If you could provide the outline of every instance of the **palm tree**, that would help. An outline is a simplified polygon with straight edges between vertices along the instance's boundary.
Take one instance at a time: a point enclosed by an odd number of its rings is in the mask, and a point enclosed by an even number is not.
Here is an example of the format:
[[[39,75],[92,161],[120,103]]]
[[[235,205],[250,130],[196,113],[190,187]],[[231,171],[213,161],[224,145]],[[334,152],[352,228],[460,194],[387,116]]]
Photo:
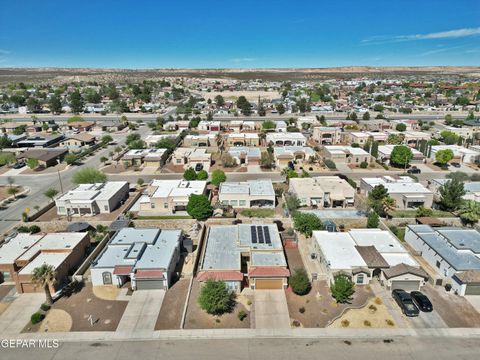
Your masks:
[[[396,201],[392,198],[388,196],[382,199],[382,204],[384,212],[387,216],[394,210],[395,210],[396,205]]]
[[[473,225],[473,224],[477,223],[480,218],[480,203],[470,200],[468,200],[463,202],[463,203],[458,211],[459,214],[462,221],[469,224]]]
[[[45,263],[39,267],[35,268],[32,275],[32,281],[35,286],[39,286],[43,287],[45,292],[46,298],[46,302],[49,306],[53,304],[53,300],[52,296],[50,292],[50,286],[53,286],[56,282],[56,273],[54,267]]]

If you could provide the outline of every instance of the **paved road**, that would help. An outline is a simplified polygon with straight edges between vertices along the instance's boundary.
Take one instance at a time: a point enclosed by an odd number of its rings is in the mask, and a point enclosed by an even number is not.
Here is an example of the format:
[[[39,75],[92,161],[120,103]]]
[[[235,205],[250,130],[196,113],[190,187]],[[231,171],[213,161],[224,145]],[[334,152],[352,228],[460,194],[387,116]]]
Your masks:
[[[58,172],[51,174],[47,174],[34,176],[30,175],[20,175],[13,177],[16,184],[29,187],[30,191],[27,197],[18,200],[11,204],[7,209],[0,211],[0,234],[4,233],[19,221],[21,221],[21,214],[26,208],[33,209],[35,205],[42,207],[46,205],[49,200],[43,195],[46,190],[51,187],[55,188],[60,192],[61,190],[59,176]],[[64,191],[71,189],[74,185],[71,180],[75,172],[80,169],[86,167],[93,167],[98,168],[101,164],[100,160],[103,156],[108,157],[109,152],[113,151],[115,146],[112,145],[97,152],[95,156],[85,158],[83,164],[79,166],[74,166],[66,170],[60,172],[61,181]],[[119,143],[124,142],[127,133],[117,133],[112,135],[113,139]],[[143,137],[150,132],[149,128],[145,126],[139,128],[138,133]],[[0,176],[0,184],[8,184],[8,176]]]
[[[393,360],[418,359],[427,360],[478,359],[480,343],[478,338],[456,337],[409,337],[387,339],[352,339],[348,340],[337,338],[303,339],[297,338],[213,340],[192,340],[129,341],[115,342],[89,342],[61,343],[57,349],[20,348],[15,349],[7,348],[0,349],[2,360],[21,360],[25,359],[46,360],[56,360],[69,359],[82,360],[103,359],[128,360],[132,359],[219,360],[252,359],[271,360],[352,359],[358,360],[369,359]]]

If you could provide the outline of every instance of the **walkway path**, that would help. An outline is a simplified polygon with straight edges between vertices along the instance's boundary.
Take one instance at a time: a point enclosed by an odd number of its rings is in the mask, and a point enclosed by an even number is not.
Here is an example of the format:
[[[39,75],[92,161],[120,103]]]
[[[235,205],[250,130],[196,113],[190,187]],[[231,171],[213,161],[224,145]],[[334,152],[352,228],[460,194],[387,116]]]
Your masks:
[[[254,294],[255,326],[258,329],[287,329],[291,327],[285,292],[284,290],[256,290]]]

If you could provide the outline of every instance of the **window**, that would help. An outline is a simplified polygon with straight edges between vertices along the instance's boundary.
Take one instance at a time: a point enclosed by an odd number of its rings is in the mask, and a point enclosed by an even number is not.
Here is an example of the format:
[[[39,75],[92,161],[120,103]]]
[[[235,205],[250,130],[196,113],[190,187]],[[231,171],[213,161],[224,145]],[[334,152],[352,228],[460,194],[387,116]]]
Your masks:
[[[239,200],[239,206],[245,206],[246,204],[246,200]]]
[[[363,284],[364,282],[364,274],[358,274],[356,279],[356,283],[359,284]]]
[[[106,211],[110,210],[108,209],[108,205],[105,205],[104,208],[105,212]]]
[[[222,200],[221,203],[223,205],[228,205],[228,200]]]
[[[155,208],[155,203],[152,203],[150,204],[152,209]]]
[[[439,262],[441,261],[436,261],[436,267],[439,268],[440,268],[441,263]]]
[[[356,158],[355,161],[357,164],[359,162],[359,158]]]
[[[104,272],[102,273],[103,283],[105,285],[111,285],[112,283],[112,274],[109,272]]]
[[[65,213],[66,212],[65,207],[58,207],[58,212],[61,213]]]
[[[164,203],[164,208],[167,209],[168,209],[168,203]]]
[[[235,206],[237,206],[238,202],[237,200],[231,200],[230,203],[230,205]]]

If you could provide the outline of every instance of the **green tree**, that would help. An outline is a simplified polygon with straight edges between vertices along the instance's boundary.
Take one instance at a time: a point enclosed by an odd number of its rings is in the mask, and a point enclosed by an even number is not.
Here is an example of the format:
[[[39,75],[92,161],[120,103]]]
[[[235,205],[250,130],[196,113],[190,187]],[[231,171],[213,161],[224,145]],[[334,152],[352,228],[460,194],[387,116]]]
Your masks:
[[[31,169],[34,169],[38,167],[39,166],[39,162],[38,160],[33,158],[29,158],[29,160],[28,158],[26,162],[27,166]]]
[[[403,134],[390,134],[387,139],[387,143],[389,144],[396,145],[402,144],[405,138]]]
[[[440,135],[442,137],[442,141],[447,145],[452,145],[457,144],[459,137],[458,135],[451,131],[445,130],[441,132]]]
[[[221,170],[217,170],[219,169],[212,171],[211,182],[212,184],[218,187],[221,183],[226,181],[226,177],[225,173]]]
[[[217,95],[215,98],[215,102],[218,107],[220,107],[224,106],[225,102],[223,96],[221,95]]]
[[[443,149],[445,150],[440,150],[436,152],[435,157],[436,161],[440,163],[440,164],[444,164],[448,163],[452,158],[453,160],[454,155],[453,151],[450,149]]]
[[[300,201],[296,195],[296,194],[291,193],[287,193],[286,195],[285,193],[285,206],[288,210],[291,214],[292,213],[299,208],[301,204]]]
[[[208,313],[214,315],[219,315],[233,311],[234,303],[233,294],[229,291],[225,283],[226,282],[212,280],[208,280],[202,285],[198,299],[198,303],[201,308]]]
[[[379,222],[379,218],[378,214],[375,211],[371,211],[368,215],[367,222],[367,228],[378,228]]]
[[[477,223],[480,218],[480,203],[476,201],[472,200],[467,200],[462,203],[458,211],[459,213],[460,218],[464,223],[472,225],[476,223]]]
[[[419,206],[416,211],[415,217],[430,217],[433,215],[433,211],[431,208],[427,208],[423,206]]]
[[[277,104],[276,107],[277,112],[281,115],[285,113],[286,110],[284,105],[282,104]]]
[[[211,216],[213,212],[213,209],[207,196],[202,194],[201,195],[191,194],[187,206],[187,213],[194,218],[198,220],[205,220]]]
[[[103,155],[100,159],[101,162],[105,164],[108,160],[108,158],[104,156]]]
[[[49,100],[49,107],[52,114],[57,114],[61,113],[62,107],[61,101],[59,97],[56,95],[52,95]]]
[[[454,171],[456,172],[451,172],[446,175],[445,177],[448,179],[456,179],[459,181],[464,182],[470,180],[470,178],[468,174],[464,172],[460,171]],[[473,178],[472,181],[474,181]],[[476,175],[478,174],[473,174]]]
[[[396,130],[402,132],[406,131],[406,124],[402,123],[398,123],[396,126]]]
[[[197,180],[207,180],[208,178],[208,172],[204,170],[202,170],[197,173]]]
[[[101,143],[106,145],[107,144],[113,141],[113,139],[111,135],[107,134],[105,135],[103,135],[101,139]]]
[[[271,130],[276,128],[276,123],[270,120],[267,120],[262,123],[262,128],[265,130]]]
[[[369,200],[374,201],[380,201],[384,198],[388,196],[388,191],[382,184],[376,186],[369,192],[368,196]]]
[[[363,120],[370,120],[370,115],[368,111],[364,113],[362,117]]]
[[[48,198],[52,201],[53,201],[56,196],[57,196],[58,192],[55,188],[49,188],[48,190],[44,192],[44,196]]]
[[[74,154],[70,154],[70,153],[66,155],[65,154],[64,161],[68,164],[66,165],[71,165],[75,163],[77,160],[77,156]]]
[[[8,195],[13,195],[14,197],[15,200],[16,198],[16,196],[19,192],[20,191],[18,187],[14,186],[10,186],[7,190]]]
[[[406,168],[413,157],[413,154],[410,148],[406,146],[400,145],[398,145],[393,148],[390,159],[391,164],[395,166],[400,166]]]
[[[298,295],[303,295],[307,294],[310,290],[311,286],[307,273],[304,268],[299,268],[294,270],[294,273],[290,276],[289,280],[289,284],[291,287],[294,293]]]
[[[237,100],[236,104],[237,108],[238,108],[241,110],[242,114],[247,116],[251,114],[251,105],[245,97],[246,96],[240,96]]]
[[[312,237],[312,232],[316,230],[323,230],[324,228],[323,222],[315,215],[310,213],[298,212],[298,211],[293,214],[294,228],[304,234],[308,237]]]
[[[271,169],[275,167],[275,159],[273,154],[267,151],[265,151],[261,153],[260,166],[265,169]]]
[[[103,183],[107,181],[107,177],[105,173],[95,168],[91,167],[87,167],[79,170],[75,172],[72,178],[72,182],[75,184],[84,184]]]
[[[443,209],[449,211],[454,211],[458,209],[461,205],[463,200],[462,198],[465,194],[464,184],[456,179],[453,179],[448,181],[439,188],[440,200],[440,204]]]
[[[347,275],[343,274],[339,274],[334,277],[334,281],[331,285],[330,288],[332,295],[335,299],[337,303],[347,303],[351,300],[354,293],[355,292],[353,283]]]
[[[4,148],[8,148],[11,147],[12,143],[10,139],[6,136],[4,136],[0,135],[0,151],[4,149]]]
[[[197,175],[195,171],[192,167],[189,167],[184,173],[183,175],[184,179],[188,181],[192,181],[197,180]]]
[[[44,264],[34,269],[33,270],[31,279],[34,286],[39,286],[43,288],[45,293],[46,298],[46,302],[49,306],[53,304],[53,300],[52,296],[50,292],[50,287],[55,285],[56,281],[56,273],[54,267],[50,265],[44,263]]]
[[[143,178],[138,178],[137,180],[137,184],[139,187],[143,186],[143,185],[145,182]]]
[[[2,166],[14,163],[16,160],[15,156],[13,153],[7,152],[0,152],[0,166]]]
[[[84,102],[82,97],[79,91],[77,90],[76,90],[69,95],[69,99],[70,107],[73,113],[77,114],[83,111]]]
[[[155,144],[156,149],[157,148],[162,148],[170,150],[172,150],[175,148],[176,142],[174,138],[164,138],[160,140]]]

